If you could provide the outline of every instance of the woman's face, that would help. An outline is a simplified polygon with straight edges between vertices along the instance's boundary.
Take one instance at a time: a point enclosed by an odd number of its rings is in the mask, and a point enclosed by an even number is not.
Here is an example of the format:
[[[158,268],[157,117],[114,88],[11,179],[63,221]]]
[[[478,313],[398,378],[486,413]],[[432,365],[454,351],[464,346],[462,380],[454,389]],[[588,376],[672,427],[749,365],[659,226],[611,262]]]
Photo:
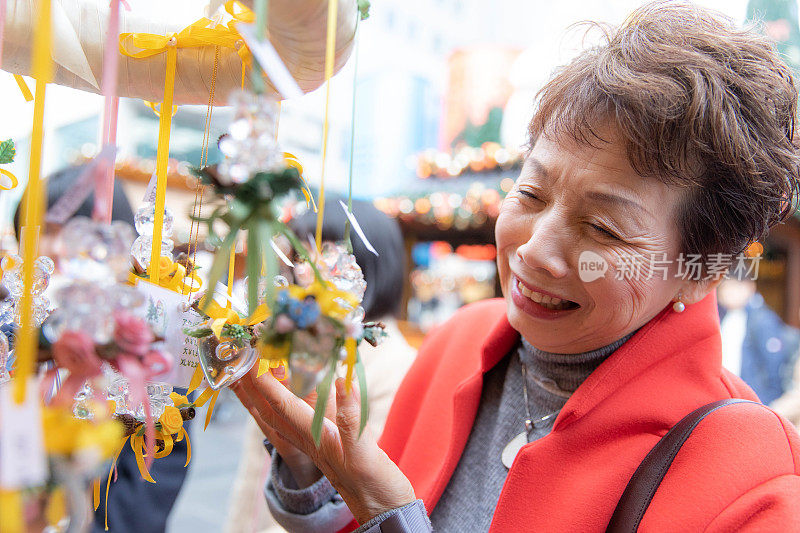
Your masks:
[[[530,343],[540,349],[556,353],[580,353],[607,345],[644,325],[681,293],[681,300],[688,305],[702,298],[709,288],[707,283],[681,280],[677,275],[681,241],[675,221],[682,192],[655,179],[641,177],[631,168],[622,144],[614,139],[598,148],[540,137],[528,156],[514,188],[504,200],[496,226],[498,269],[510,323]]]

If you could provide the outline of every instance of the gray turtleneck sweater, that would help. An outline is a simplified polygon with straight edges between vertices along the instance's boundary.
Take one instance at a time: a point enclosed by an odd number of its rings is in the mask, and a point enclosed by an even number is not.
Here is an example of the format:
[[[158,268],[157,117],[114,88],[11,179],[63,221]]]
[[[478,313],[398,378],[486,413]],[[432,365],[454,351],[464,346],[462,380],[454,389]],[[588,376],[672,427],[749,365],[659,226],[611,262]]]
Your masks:
[[[431,526],[438,531],[483,532],[488,531],[508,470],[501,462],[502,451],[512,438],[524,430],[526,413],[524,401],[522,363],[527,367],[528,408],[533,421],[559,411],[577,388],[609,355],[630,338],[631,334],[607,346],[587,353],[567,355],[544,352],[524,341],[485,375],[480,404],[470,436],[455,471],[430,517]],[[270,509],[278,522],[290,531],[335,531],[347,524],[351,518],[344,503],[325,478],[305,489],[298,489],[278,455],[273,454],[273,470],[265,491]],[[376,517],[359,528],[359,532],[378,533],[431,531],[420,499],[411,504]],[[541,438],[549,433],[555,419],[553,415],[544,422],[536,423],[528,435],[528,443]]]

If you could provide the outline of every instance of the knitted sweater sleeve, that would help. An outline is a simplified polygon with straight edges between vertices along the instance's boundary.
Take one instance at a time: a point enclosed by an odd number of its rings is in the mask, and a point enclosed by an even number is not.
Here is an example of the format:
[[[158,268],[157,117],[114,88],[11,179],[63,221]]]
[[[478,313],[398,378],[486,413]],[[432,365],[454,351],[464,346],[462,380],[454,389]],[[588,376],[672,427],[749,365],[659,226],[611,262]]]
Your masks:
[[[336,491],[325,476],[308,487],[300,489],[278,453],[273,451],[271,472],[265,488],[265,496],[272,515],[278,523],[290,532],[322,532],[339,531],[353,521],[353,517],[340,495]],[[358,528],[355,533],[427,533],[432,531],[422,500],[417,500],[409,504],[389,511],[375,517]]]

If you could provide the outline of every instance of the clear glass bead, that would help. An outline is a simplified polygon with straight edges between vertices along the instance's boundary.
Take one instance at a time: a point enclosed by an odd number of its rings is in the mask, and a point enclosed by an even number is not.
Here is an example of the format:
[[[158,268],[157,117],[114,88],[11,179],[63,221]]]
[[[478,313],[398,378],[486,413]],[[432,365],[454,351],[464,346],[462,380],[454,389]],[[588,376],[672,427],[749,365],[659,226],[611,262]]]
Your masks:
[[[152,235],[154,226],[155,216],[155,205],[151,202],[140,207],[135,214],[134,219],[136,230],[140,235]],[[162,230],[162,237],[167,237],[171,236],[173,231],[174,217],[172,210],[168,207],[165,207]]]
[[[150,262],[152,247],[152,235],[141,235],[136,240],[131,247],[131,255],[138,263],[142,268],[146,269],[150,266]],[[164,239],[161,244],[161,256],[169,257],[172,261],[173,257],[172,252],[174,245],[172,241]]]

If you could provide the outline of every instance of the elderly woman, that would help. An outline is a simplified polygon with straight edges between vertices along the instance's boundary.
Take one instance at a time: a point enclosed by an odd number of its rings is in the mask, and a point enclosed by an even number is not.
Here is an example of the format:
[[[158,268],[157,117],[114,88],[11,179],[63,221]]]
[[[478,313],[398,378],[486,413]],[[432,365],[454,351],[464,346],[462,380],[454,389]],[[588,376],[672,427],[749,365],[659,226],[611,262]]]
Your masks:
[[[236,391],[278,451],[266,495],[275,516],[293,530],[334,531],[343,528],[371,531],[476,531],[604,531],[632,474],[658,440],[689,412],[719,399],[758,399],[744,383],[721,367],[719,324],[713,290],[725,269],[720,267],[794,209],[798,190],[798,153],[793,143],[797,94],[790,71],[765,39],[693,6],[657,3],[640,8],[600,46],[587,50],[565,67],[542,89],[530,129],[530,150],[516,185],[505,200],[496,227],[498,267],[504,298],[467,306],[429,336],[399,390],[380,441],[367,434],[358,437],[358,392],[348,392],[342,380],[336,381],[336,401],[317,449],[309,434],[313,410],[271,376],[247,377]],[[800,440],[789,423],[758,403],[744,402],[715,411],[698,424],[667,471],[640,524],[644,531],[800,530]]]

